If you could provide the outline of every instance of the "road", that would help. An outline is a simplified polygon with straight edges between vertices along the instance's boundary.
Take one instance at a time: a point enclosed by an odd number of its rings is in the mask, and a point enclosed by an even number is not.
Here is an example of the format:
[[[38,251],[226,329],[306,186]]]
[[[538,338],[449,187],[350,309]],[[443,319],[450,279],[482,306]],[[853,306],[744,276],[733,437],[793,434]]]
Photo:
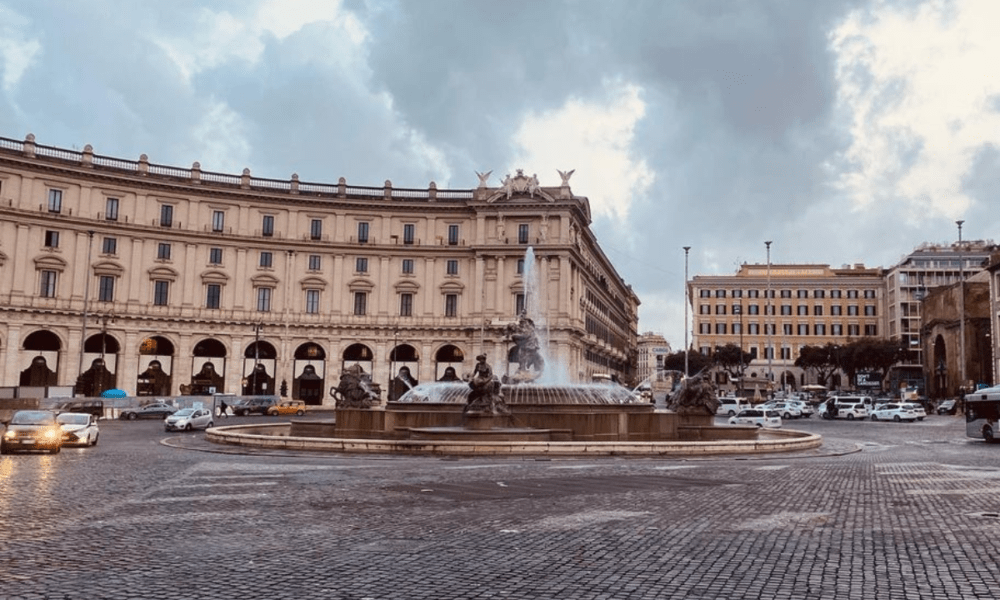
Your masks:
[[[794,454],[681,460],[648,458],[502,459],[324,455],[248,451],[208,444],[201,432],[165,434],[159,421],[103,421],[99,446],[65,450],[61,454],[0,456],[0,600],[47,598],[269,598],[384,599],[839,598],[992,598],[1000,595],[1000,447],[965,438],[962,417],[931,417],[914,424],[806,420],[787,422],[785,427],[821,433],[827,441],[820,450]],[[275,419],[254,417],[229,419],[233,424]]]

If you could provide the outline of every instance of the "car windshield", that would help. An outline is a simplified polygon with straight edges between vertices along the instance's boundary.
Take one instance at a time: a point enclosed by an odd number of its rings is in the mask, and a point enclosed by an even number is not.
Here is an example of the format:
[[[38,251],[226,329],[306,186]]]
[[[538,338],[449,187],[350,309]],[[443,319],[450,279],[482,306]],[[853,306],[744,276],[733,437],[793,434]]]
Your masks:
[[[57,416],[57,422],[61,424],[87,425],[90,421],[90,415],[85,413],[62,413]]]
[[[184,417],[193,415],[196,409],[190,408],[186,408],[178,411],[174,413],[174,416],[179,417]]]
[[[14,414],[10,422],[13,425],[49,425],[55,422],[54,414],[46,411],[20,411]]]

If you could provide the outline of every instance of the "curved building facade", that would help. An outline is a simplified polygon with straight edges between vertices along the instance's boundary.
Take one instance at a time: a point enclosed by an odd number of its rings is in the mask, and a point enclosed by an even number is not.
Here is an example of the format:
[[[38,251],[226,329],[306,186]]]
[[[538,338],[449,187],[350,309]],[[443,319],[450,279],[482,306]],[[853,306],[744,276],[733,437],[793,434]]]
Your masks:
[[[624,382],[634,379],[639,299],[611,265],[592,233],[588,198],[573,194],[565,176],[560,187],[540,187],[535,176],[507,176],[500,186],[459,190],[394,188],[388,180],[381,188],[305,182],[219,173],[150,163],[144,154],[138,161],[39,145],[30,134],[24,141],[0,138],[0,389],[74,388],[78,396],[116,387],[135,395],[280,393],[316,404],[333,404],[329,393],[345,366],[359,364],[383,390],[383,400],[399,392],[391,379],[404,366],[418,382],[468,373],[481,352],[501,375],[517,367],[506,327],[525,309],[540,326],[551,364],[569,381],[588,380],[593,373],[616,373]]]

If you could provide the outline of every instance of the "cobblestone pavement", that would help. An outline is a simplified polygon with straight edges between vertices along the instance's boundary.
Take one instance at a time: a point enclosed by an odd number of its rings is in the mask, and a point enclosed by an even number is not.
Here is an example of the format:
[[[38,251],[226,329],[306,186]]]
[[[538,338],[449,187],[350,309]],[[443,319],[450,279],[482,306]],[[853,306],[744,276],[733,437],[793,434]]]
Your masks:
[[[686,460],[642,458],[514,459],[456,459],[247,452],[208,444],[201,433],[164,434],[159,422],[103,422],[99,446],[52,455],[0,456],[0,598],[273,598],[382,599],[851,598],[992,598],[1000,596],[1000,447],[965,438],[962,417],[930,417],[922,423],[908,424],[806,420],[786,423],[786,427],[822,433],[827,441],[821,450],[795,454]]]

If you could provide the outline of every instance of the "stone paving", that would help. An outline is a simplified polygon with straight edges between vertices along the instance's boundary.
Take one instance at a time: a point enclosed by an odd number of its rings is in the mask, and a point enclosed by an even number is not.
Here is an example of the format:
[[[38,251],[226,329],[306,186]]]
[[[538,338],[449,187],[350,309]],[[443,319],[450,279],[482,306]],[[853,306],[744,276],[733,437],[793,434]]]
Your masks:
[[[827,443],[820,450],[795,454],[680,460],[646,458],[500,459],[389,457],[253,452],[205,444],[202,434],[164,434],[158,422],[103,422],[100,446],[65,450],[59,455],[0,456],[0,600],[47,598],[269,598],[388,599],[847,598],[992,598],[1000,596],[1000,447],[965,438],[962,417],[933,417],[911,424],[803,420],[785,426],[824,434]]]

